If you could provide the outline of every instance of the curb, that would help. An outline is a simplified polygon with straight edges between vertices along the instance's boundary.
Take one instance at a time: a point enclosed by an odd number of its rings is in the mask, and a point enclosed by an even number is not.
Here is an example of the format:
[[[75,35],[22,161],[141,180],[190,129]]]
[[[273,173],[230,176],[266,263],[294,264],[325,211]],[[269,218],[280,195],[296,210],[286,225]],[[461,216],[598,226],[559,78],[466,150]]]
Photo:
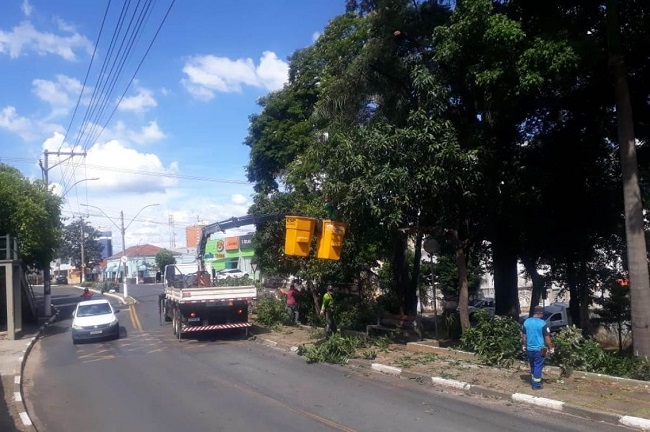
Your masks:
[[[59,310],[53,305],[52,306],[54,313],[38,330],[37,334],[28,342],[22,356],[18,358],[18,364],[15,372],[14,381],[14,402],[18,412],[24,430],[31,432],[36,432],[37,430],[32,421],[27,411],[22,389],[24,367],[28,356],[36,342],[41,336],[45,329],[55,321],[59,314]]]
[[[348,359],[346,364],[351,367],[369,370],[394,376],[418,381],[422,383],[430,382],[434,385],[461,391],[472,394],[498,399],[508,400],[513,402],[535,406],[565,413],[590,420],[619,426],[623,426],[642,431],[650,431],[650,419],[630,416],[626,416],[598,411],[569,404],[562,401],[518,393],[511,394],[455,380],[407,371],[391,366],[360,359]],[[289,352],[297,353],[298,347],[279,343],[269,339],[257,337],[255,341],[264,345]],[[588,377],[597,375],[602,378],[599,374],[583,373]]]

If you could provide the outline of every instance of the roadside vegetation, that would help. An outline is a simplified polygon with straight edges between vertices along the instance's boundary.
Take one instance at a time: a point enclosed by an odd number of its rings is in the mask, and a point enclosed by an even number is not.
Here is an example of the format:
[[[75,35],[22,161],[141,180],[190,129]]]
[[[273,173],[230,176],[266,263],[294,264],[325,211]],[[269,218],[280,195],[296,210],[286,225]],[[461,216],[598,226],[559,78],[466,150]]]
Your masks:
[[[377,302],[364,303],[360,300],[338,295],[335,309],[340,329],[361,331],[357,333],[346,332],[337,334],[325,341],[322,333],[323,323],[319,316],[314,314],[303,317],[302,323],[311,326],[320,334],[314,336],[316,343],[301,346],[298,351],[309,363],[320,362],[343,364],[350,358],[374,359],[379,351],[386,350],[391,343],[404,343],[403,339],[387,336],[368,337],[364,334],[366,325],[376,322]],[[556,352],[547,359],[547,364],[560,367],[563,376],[569,376],[577,370],[640,380],[650,381],[650,363],[617,351],[606,350],[592,338],[586,337],[574,326],[569,326],[553,336]],[[476,354],[477,360],[488,366],[509,368],[517,361],[528,361],[521,347],[521,324],[509,316],[490,318],[485,311],[479,311],[474,315],[476,322],[458,341],[458,348]],[[283,298],[266,294],[257,299],[257,324],[279,331],[289,322]],[[299,297],[299,309],[312,309],[312,300],[305,291]],[[441,319],[441,332],[446,335],[454,332],[452,323],[452,330],[446,330],[444,315]]]

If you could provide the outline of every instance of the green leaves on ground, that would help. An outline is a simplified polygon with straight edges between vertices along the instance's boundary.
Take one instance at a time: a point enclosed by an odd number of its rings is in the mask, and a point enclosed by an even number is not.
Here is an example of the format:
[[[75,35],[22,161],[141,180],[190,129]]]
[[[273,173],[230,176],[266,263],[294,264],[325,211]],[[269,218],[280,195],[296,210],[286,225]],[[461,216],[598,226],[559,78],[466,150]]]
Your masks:
[[[344,364],[351,358],[375,359],[377,350],[387,348],[387,338],[375,338],[352,336],[346,336],[336,333],[328,339],[321,343],[310,346],[303,345],[299,347],[298,354],[304,356],[308,363],[316,363],[320,362],[325,363]]]

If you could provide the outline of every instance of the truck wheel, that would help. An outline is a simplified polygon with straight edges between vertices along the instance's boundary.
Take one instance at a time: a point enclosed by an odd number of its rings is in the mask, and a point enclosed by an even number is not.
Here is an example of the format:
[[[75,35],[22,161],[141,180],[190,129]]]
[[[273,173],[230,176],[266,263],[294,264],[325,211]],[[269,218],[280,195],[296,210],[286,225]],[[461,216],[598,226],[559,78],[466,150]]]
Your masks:
[[[173,310],[172,324],[173,334],[176,335],[177,333],[177,323],[178,321],[177,314],[176,310]]]

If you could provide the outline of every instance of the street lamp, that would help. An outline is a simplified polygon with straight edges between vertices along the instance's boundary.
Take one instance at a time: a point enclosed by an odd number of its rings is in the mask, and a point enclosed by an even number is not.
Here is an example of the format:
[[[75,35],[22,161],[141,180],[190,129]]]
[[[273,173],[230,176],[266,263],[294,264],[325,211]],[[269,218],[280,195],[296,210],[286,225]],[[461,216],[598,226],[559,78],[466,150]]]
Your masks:
[[[125,253],[126,249],[125,240],[125,233],[128,228],[142,211],[147,208],[160,205],[156,203],[157,204],[150,204],[142,207],[125,227],[124,222],[124,214],[122,210],[120,213],[121,227],[116,224],[102,209],[96,206],[85,204],[80,204],[80,205],[97,209],[108,219],[109,219],[118,230],[120,230],[122,239],[122,245],[123,247],[121,260],[123,265],[123,293],[125,298],[128,297],[127,274],[127,259]]]
[[[85,181],[93,181],[100,180],[100,179],[96,177],[97,178],[87,178],[79,180],[70,186],[62,193],[61,198],[64,198],[67,193],[71,191],[74,186]]]

